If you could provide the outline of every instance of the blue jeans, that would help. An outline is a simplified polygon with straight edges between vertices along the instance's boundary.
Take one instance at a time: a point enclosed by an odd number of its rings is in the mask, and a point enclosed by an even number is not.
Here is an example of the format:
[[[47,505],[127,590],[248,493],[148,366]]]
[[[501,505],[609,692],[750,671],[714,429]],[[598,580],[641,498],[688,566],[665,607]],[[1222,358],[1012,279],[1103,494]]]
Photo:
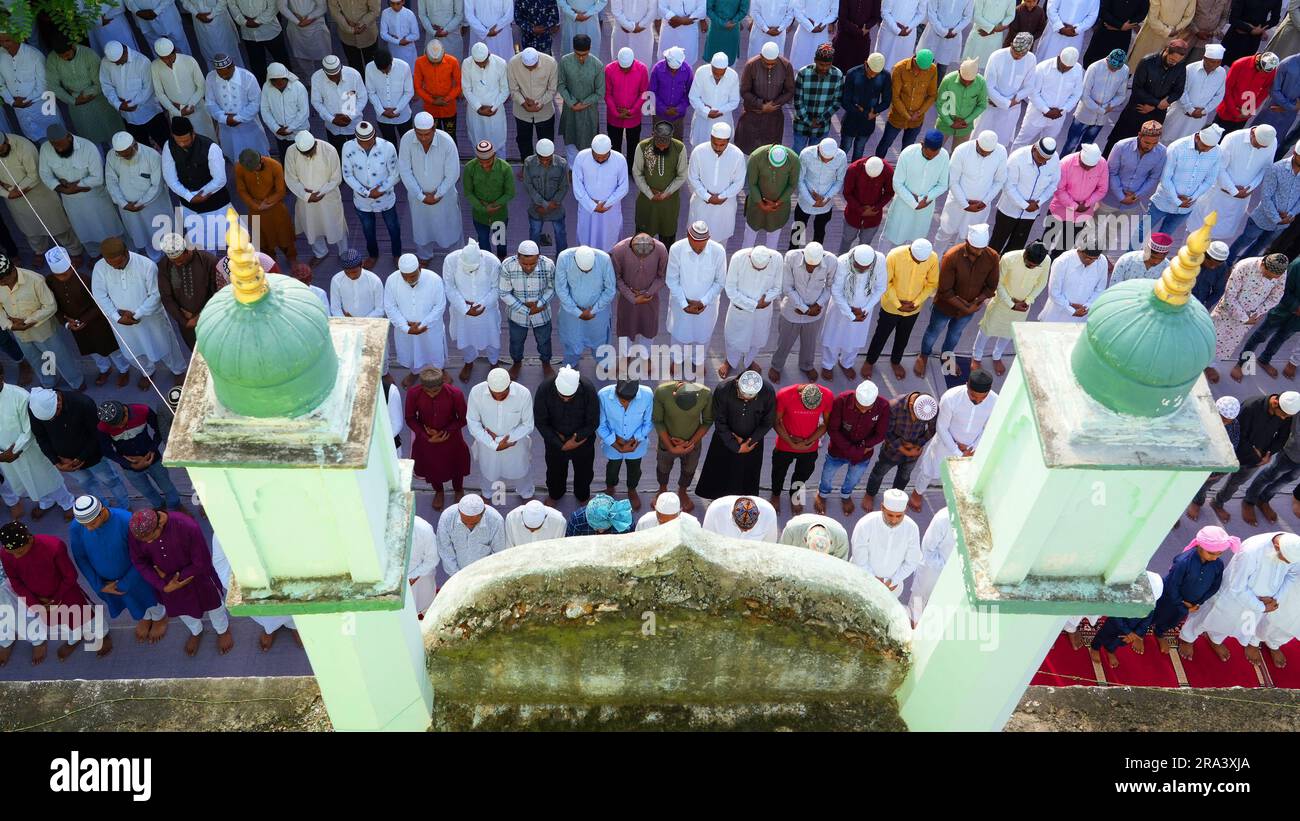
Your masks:
[[[128,495],[125,486],[114,470],[110,460],[103,458],[93,466],[65,473],[75,479],[87,495],[95,496],[111,507],[127,508]]]
[[[560,217],[555,220],[548,220],[536,219],[530,215],[528,219],[529,225],[529,239],[541,246],[540,236],[546,232],[548,225],[553,227],[555,238],[555,250],[553,255],[546,254],[555,258],[568,247],[567,240],[566,220],[562,212]]]
[[[377,221],[375,212],[356,210],[363,231],[368,257],[378,259],[379,251],[376,230]],[[394,207],[381,212],[389,238],[392,256],[397,257],[402,254],[402,241],[401,230],[396,208]]]
[[[84,385],[81,355],[70,346],[62,328],[57,328],[53,334],[41,342],[29,342],[15,339],[25,359],[36,373],[42,385],[47,388],[53,388],[57,381],[54,373],[49,373],[44,363],[45,354],[49,353],[53,367],[72,388],[80,390]]]
[[[493,244],[492,239],[492,225],[485,224],[473,221],[476,237],[481,249],[485,249],[494,254],[500,259],[505,259],[507,255],[505,244]],[[502,225],[506,224],[503,220]]]
[[[852,463],[845,459],[833,456],[828,453],[825,458],[819,484],[819,493],[823,498],[830,495],[835,476],[841,467],[848,465],[846,474],[840,491],[843,498],[847,498],[851,496],[861,477],[869,466],[870,459],[865,459],[858,463]]]
[[[1165,212],[1153,204],[1149,208],[1148,216],[1151,233],[1162,232],[1174,236],[1188,219],[1190,212],[1181,214]],[[1139,221],[1137,244],[1135,247],[1143,247],[1148,235],[1143,232],[1143,225],[1145,221]]]
[[[524,344],[528,334],[529,328],[508,320],[509,338],[509,348],[513,364],[522,362],[524,353]],[[551,322],[533,327],[532,332],[539,356],[543,363],[550,364],[552,356],[551,333]]]
[[[165,506],[171,510],[180,507],[180,496],[166,469],[158,456],[148,467],[141,471],[126,471],[127,480],[149,501],[151,507],[158,508]]]
[[[791,148],[797,156],[802,150],[802,149],[815,142],[819,142],[823,137],[815,137],[795,132],[792,136],[792,141]]]
[[[1102,125],[1090,125],[1082,123],[1075,120],[1071,125],[1067,133],[1066,146],[1060,151],[1059,156],[1063,157],[1075,152],[1085,143],[1093,143],[1102,129]]]
[[[863,133],[856,135],[841,135],[841,147],[848,156],[849,163],[859,159],[864,155],[867,142],[874,132],[876,126],[875,119],[872,117]]]
[[[922,339],[921,348],[921,354],[927,356],[931,354],[934,344],[940,333],[945,328],[943,346],[940,353],[955,351],[956,346],[966,325],[973,319],[974,314],[970,314],[960,317],[949,317],[936,310],[932,310],[928,323]]]
[[[875,156],[884,159],[893,143],[900,133],[904,136],[899,151],[915,142],[921,131],[921,127],[899,129],[886,121],[881,138],[874,152]]]
[[[1230,266],[1240,259],[1257,256],[1267,248],[1278,232],[1267,230],[1258,226],[1253,219],[1247,219],[1244,229],[1237,239],[1233,242],[1230,248],[1226,265]]]

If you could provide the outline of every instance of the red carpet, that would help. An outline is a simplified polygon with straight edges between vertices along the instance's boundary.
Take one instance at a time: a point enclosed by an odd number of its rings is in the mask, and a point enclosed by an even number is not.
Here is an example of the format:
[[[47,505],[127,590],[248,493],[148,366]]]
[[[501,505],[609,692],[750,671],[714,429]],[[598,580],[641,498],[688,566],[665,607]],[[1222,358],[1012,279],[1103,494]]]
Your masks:
[[[1075,650],[1071,647],[1068,636],[1062,632],[1041,665],[1039,670],[1031,680],[1031,685],[1062,686],[1095,686],[1097,682],[1093,665],[1086,647]]]
[[[1292,641],[1281,647],[1282,651],[1288,662],[1286,668],[1279,668],[1273,664],[1270,653],[1264,652],[1267,669],[1272,678],[1274,685],[1281,688],[1300,689],[1300,642]]]
[[[1194,644],[1193,661],[1180,660],[1188,687],[1218,688],[1241,687],[1273,687],[1300,689],[1300,642],[1293,641],[1282,647],[1289,664],[1285,668],[1277,669],[1265,651],[1264,680],[1262,684],[1254,666],[1246,659],[1244,650],[1233,638],[1226,641],[1232,658],[1222,663],[1214,653],[1206,637],[1202,636]],[[1120,667],[1112,668],[1103,660],[1105,683],[1111,685],[1168,688],[1180,686],[1174,664],[1168,655],[1160,653],[1154,636],[1146,635],[1144,655],[1138,656],[1125,646],[1117,650]],[[1068,635],[1061,633],[1031,681],[1033,685],[1060,686],[1097,686],[1097,677],[1086,646],[1077,650],[1071,648]],[[1080,631],[1089,643],[1094,632],[1085,625]]]
[[[1193,646],[1194,650],[1194,660],[1182,662],[1187,678],[1189,687],[1259,687],[1260,683],[1254,667],[1246,658],[1244,650],[1236,640],[1231,638],[1227,639],[1224,644],[1231,652],[1231,658],[1226,662],[1220,661],[1211,647],[1208,638],[1203,635],[1197,639]]]
[[[1118,685],[1162,687],[1178,687],[1179,683],[1171,660],[1168,655],[1160,652],[1155,636],[1150,634],[1145,636],[1144,651],[1143,655],[1138,655],[1125,645],[1117,649],[1115,656],[1119,661],[1119,666],[1115,668],[1110,667],[1103,654],[1103,661],[1107,682]]]

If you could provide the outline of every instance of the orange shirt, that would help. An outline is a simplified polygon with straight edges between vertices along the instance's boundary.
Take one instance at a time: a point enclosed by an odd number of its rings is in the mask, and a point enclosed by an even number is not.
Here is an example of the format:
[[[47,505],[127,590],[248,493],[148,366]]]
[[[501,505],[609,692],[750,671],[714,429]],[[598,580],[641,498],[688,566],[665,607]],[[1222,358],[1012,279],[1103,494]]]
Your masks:
[[[457,100],[461,94],[461,75],[458,59],[445,53],[442,60],[435,64],[425,55],[421,55],[415,62],[413,81],[415,93],[423,102],[425,110],[436,118],[448,118],[455,117],[457,112]],[[449,102],[444,105],[435,105],[432,101],[436,97],[446,98]]]

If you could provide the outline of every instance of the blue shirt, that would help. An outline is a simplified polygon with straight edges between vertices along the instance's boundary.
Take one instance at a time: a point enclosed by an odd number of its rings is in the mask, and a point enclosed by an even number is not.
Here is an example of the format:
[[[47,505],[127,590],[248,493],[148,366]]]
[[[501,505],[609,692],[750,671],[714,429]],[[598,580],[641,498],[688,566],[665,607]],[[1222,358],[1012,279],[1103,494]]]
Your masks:
[[[141,576],[130,559],[128,543],[128,526],[131,516],[131,511],[110,508],[108,520],[92,531],[76,521],[69,524],[69,548],[74,562],[96,595],[105,605],[111,616],[116,616],[126,608],[136,620],[143,619],[145,611],[157,604],[156,592]],[[100,592],[111,581],[117,581],[117,589],[124,595],[116,595]]]
[[[882,70],[874,77],[868,77],[865,66],[859,64],[849,69],[844,78],[841,100],[841,105],[845,113],[843,118],[841,130],[842,136],[861,136],[874,121],[875,116],[867,117],[872,111],[876,116],[888,109],[892,102],[892,85],[890,71]]]
[[[1196,143],[1197,135],[1193,134],[1175,141],[1169,148],[1159,184],[1151,200],[1152,205],[1165,213],[1186,214],[1190,212],[1197,199],[1209,192],[1219,175],[1222,166],[1221,149],[1216,145],[1205,151],[1198,150]],[[1184,208],[1179,197],[1188,197],[1192,203]]]
[[[600,410],[600,423],[597,429],[597,435],[601,439],[603,455],[609,460],[638,459],[643,458],[647,450],[649,436],[652,429],[653,395],[652,389],[644,385],[639,386],[637,394],[625,408],[616,393],[616,385],[607,385],[598,391]],[[638,447],[632,452],[620,452],[613,447],[616,437],[626,440],[637,439]]]
[[[1120,209],[1135,209],[1140,207],[1154,192],[1165,164],[1167,148],[1159,143],[1144,155],[1138,150],[1138,137],[1120,140],[1112,149],[1108,158],[1109,184],[1103,203],[1110,207]],[[1137,202],[1131,206],[1121,204],[1125,191],[1131,191],[1137,194]]]
[[[1258,227],[1268,231],[1279,231],[1288,225],[1281,222],[1280,212],[1285,212],[1293,217],[1300,215],[1300,176],[1293,172],[1290,151],[1284,158],[1272,164],[1265,172],[1261,187],[1261,196],[1251,215],[1251,219]]]
[[[1300,55],[1291,55],[1281,60],[1273,81],[1269,97],[1266,101],[1264,108],[1274,105],[1283,106],[1293,117],[1297,112],[1297,103],[1300,103]]]

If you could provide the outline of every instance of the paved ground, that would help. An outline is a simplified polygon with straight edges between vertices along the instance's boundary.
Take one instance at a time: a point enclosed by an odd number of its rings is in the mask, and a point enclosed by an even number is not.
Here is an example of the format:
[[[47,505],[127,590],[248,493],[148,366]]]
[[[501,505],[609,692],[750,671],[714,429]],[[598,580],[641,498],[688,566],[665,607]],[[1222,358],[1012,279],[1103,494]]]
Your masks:
[[[236,650],[226,658],[218,655],[210,634],[195,659],[186,658],[181,651],[184,628],[175,622],[163,644],[151,647],[135,645],[127,620],[115,624],[116,648],[108,658],[98,659],[91,653],[78,653],[62,664],[51,658],[38,668],[27,663],[27,648],[20,648],[6,667],[0,669],[0,681],[42,679],[171,678],[193,676],[303,675],[311,672],[304,653],[285,635],[270,652],[262,655],[256,647],[259,630],[247,619],[235,619]],[[909,370],[925,325],[923,316],[912,336],[905,380],[896,380],[883,359],[875,372],[883,396],[892,397],[914,390],[927,390],[937,394],[946,389],[937,361],[931,363],[926,379],[917,379]],[[1297,386],[1293,383],[1258,375],[1239,385],[1225,379],[1215,390],[1244,398]],[[1163,573],[1171,559],[1192,536],[1196,527],[1186,522],[1171,532],[1152,560],[1150,568]],[[148,402],[163,411],[157,393],[136,389],[133,382],[129,388],[91,388],[90,394],[97,399],[115,398],[135,402]],[[716,368],[722,361],[722,324],[719,320],[702,381],[711,386],[717,384]],[[510,249],[527,236],[527,223],[520,207],[513,207],[507,234]],[[923,530],[934,512],[944,504],[940,490],[930,490],[917,521]],[[532,389],[542,380],[531,342],[527,343],[530,358],[520,380]],[[417,479],[418,514],[428,519],[437,519],[431,505],[431,491]],[[333,255],[316,269],[315,284],[325,289],[339,268]],[[34,530],[64,536],[67,528],[56,514],[36,523]],[[649,505],[654,490],[653,459],[647,461],[640,489]],[[539,436],[533,437],[534,469],[542,496],[543,450]],[[1281,529],[1296,530],[1297,522],[1285,497],[1280,497]],[[842,221],[837,217],[831,221],[825,243],[829,249],[839,249]],[[782,376],[782,385],[802,381],[793,356]],[[625,233],[633,232],[633,195],[623,201]],[[959,356],[968,356],[976,327],[972,322],[958,347]],[[396,268],[392,257],[382,257],[374,269],[384,279]],[[857,384],[838,371],[830,386],[838,393]],[[403,195],[398,198],[405,238],[410,238],[410,218]],[[1256,531],[1242,526],[1233,503],[1232,533],[1244,537]],[[173,470],[174,479],[187,497],[193,492],[183,471]],[[843,517],[835,503],[827,511],[851,529],[857,517]],[[576,234],[575,206],[570,203],[568,225],[571,242]],[[464,390],[485,377],[487,369],[481,362]],[[726,248],[732,253],[742,246],[742,232],[738,229]],[[359,225],[354,219],[351,240],[354,247],[363,247]],[[588,358],[580,367],[584,375],[594,379],[595,363]],[[170,375],[160,375],[157,386],[163,394],[173,384]],[[512,121],[506,156],[516,163]],[[466,237],[474,236],[466,206],[462,220]],[[472,474],[467,481],[468,488],[479,490],[482,478]],[[463,364],[455,353],[447,365],[453,373]],[[597,489],[602,482],[604,459],[597,459]],[[462,118],[458,143],[464,149],[468,143]],[[570,495],[559,506],[567,514],[575,505]],[[771,350],[770,345],[759,358],[765,370]],[[298,247],[305,260],[311,253],[301,241]],[[442,254],[437,255],[432,266],[441,272]],[[513,494],[502,512],[520,502]],[[380,228],[380,245],[387,251],[388,241]],[[558,335],[553,339],[557,363],[560,351]],[[1208,524],[1213,517],[1207,507],[1201,521]],[[769,465],[765,463],[762,479],[767,488]],[[15,367],[8,365],[7,379],[15,377]],[[1045,295],[1030,314],[1036,317]],[[324,132],[314,120],[313,128],[320,136]],[[782,513],[783,522],[791,514],[787,506]],[[661,333],[657,341],[667,343],[667,334]],[[774,433],[765,447],[770,454]],[[135,495],[133,507],[144,503]],[[502,355],[507,348],[503,332]],[[394,370],[399,380],[405,373]],[[893,162],[897,148],[888,157]],[[1125,249],[1115,249],[1114,258]],[[789,233],[782,240],[783,251]]]

